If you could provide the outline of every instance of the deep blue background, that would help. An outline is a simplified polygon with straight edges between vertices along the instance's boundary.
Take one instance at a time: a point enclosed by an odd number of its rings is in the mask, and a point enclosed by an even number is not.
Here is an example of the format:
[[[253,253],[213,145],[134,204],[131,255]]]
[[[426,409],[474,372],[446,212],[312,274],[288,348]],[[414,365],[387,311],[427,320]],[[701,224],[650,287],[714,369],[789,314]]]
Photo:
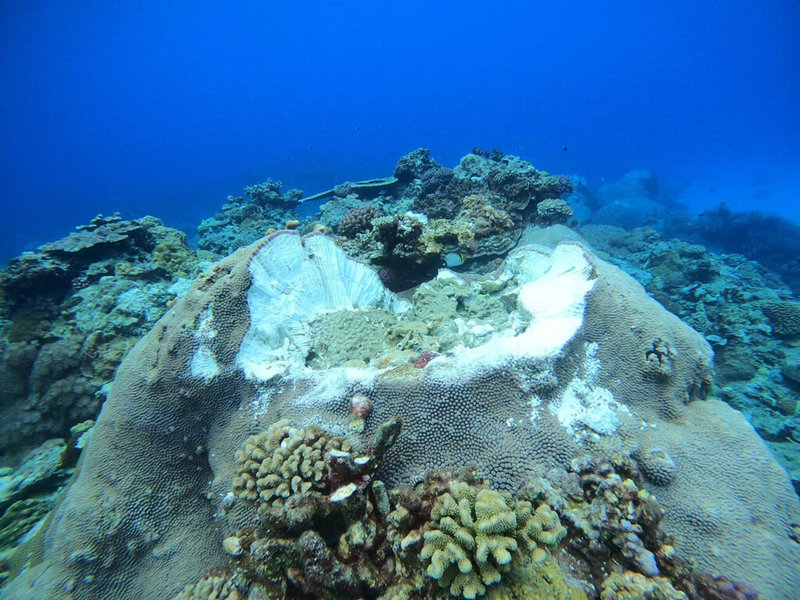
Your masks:
[[[475,146],[519,154],[547,171],[582,175],[595,185],[635,168],[655,169],[664,188],[699,209],[725,201],[738,210],[754,207],[800,218],[800,35],[800,9],[796,0],[759,2],[692,0],[652,3],[612,1],[526,2],[187,2],[31,1],[0,4],[0,175],[0,260],[61,235],[100,212],[159,216],[170,225],[190,230],[244,186],[271,177],[310,193],[342,181],[389,175],[398,157],[419,146],[429,146],[438,160],[450,166]]]

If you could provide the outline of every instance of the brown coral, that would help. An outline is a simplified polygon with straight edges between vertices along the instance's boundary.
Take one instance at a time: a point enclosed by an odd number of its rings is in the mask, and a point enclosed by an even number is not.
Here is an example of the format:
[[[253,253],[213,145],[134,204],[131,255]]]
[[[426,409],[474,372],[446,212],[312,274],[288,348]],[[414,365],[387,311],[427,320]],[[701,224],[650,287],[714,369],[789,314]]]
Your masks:
[[[351,448],[347,441],[331,435],[317,427],[304,428],[292,426],[286,421],[280,421],[261,433],[248,437],[243,446],[236,454],[238,472],[233,481],[234,494],[246,500],[256,503],[260,509],[280,511],[287,499],[294,495],[312,492],[326,493],[330,491],[328,479],[328,462],[332,451],[348,452]]]
[[[244,600],[246,596],[242,594],[234,583],[230,575],[223,571],[220,573],[213,572],[207,574],[196,583],[187,585],[183,590],[173,597],[173,600]]]
[[[379,209],[373,206],[368,205],[351,209],[345,214],[338,226],[337,233],[351,239],[356,237],[357,234],[368,232],[373,228],[372,221],[377,218],[383,216],[383,212]]]

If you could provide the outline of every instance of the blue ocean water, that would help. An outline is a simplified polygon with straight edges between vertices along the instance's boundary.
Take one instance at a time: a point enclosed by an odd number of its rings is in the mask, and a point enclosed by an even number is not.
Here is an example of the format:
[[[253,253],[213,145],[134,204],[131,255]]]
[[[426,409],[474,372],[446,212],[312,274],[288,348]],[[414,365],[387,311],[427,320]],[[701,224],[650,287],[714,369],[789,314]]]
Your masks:
[[[763,2],[683,0],[668,3],[602,2],[343,2],[104,2],[88,0],[67,3],[36,1],[0,5],[0,83],[0,170],[2,174],[0,260],[62,235],[101,212],[133,217],[151,214],[190,232],[241,187],[272,177],[311,193],[343,181],[389,175],[398,157],[424,145],[440,163],[452,166],[476,145],[519,155],[546,171],[582,176],[591,186],[616,179],[631,169],[647,168],[657,173],[663,191],[698,212],[725,202],[734,210],[762,210],[800,221],[800,55],[796,33],[800,28],[800,6],[792,0]]]

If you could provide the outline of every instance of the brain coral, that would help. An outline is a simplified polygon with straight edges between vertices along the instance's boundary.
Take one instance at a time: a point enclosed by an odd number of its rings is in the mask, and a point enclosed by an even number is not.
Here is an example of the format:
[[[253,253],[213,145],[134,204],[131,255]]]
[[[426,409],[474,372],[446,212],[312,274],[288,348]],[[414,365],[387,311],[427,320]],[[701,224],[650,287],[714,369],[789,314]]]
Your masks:
[[[790,337],[800,336],[800,304],[795,302],[781,301],[771,301],[762,303],[762,309],[771,321],[774,333],[779,336]]]
[[[550,467],[566,467],[578,454],[622,452],[632,457],[657,447],[674,461],[672,475],[648,483],[664,508],[666,532],[675,536],[675,547],[704,571],[747,581],[768,599],[792,600],[800,584],[800,551],[792,536],[792,523],[800,523],[800,505],[785,475],[743,417],[719,401],[707,400],[712,353],[702,337],[662,308],[626,275],[596,258],[582,245],[564,242],[552,250],[531,246],[516,249],[484,282],[499,290],[508,314],[478,347],[457,347],[418,367],[307,369],[308,323],[318,312],[306,302],[313,294],[329,311],[381,308],[400,316],[404,302],[381,287],[372,272],[343,254],[326,237],[281,233],[243,248],[199,277],[191,289],[130,352],[121,365],[73,481],[60,504],[27,548],[33,558],[4,590],[4,600],[75,598],[170,598],[228,559],[220,541],[255,520],[255,507],[227,496],[242,465],[234,456],[250,436],[285,418],[300,427],[318,426],[346,439],[357,452],[366,452],[380,423],[401,416],[404,431],[375,474],[389,486],[420,481],[429,471],[473,464],[498,492],[512,491]],[[362,433],[350,430],[350,397],[364,393],[374,403]]]

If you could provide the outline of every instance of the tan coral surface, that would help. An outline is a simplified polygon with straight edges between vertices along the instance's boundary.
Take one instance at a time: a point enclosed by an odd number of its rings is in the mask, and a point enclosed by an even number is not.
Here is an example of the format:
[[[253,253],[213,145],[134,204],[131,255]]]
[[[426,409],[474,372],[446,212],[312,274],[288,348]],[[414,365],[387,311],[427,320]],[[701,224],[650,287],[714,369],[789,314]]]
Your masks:
[[[524,309],[533,315],[527,330],[496,331],[489,343],[435,358],[414,377],[373,369],[290,370],[291,375],[250,376],[240,367],[243,340],[253,325],[256,303],[264,290],[254,290],[250,265],[277,237],[268,238],[241,250],[201,276],[192,288],[132,350],[121,366],[83,456],[79,474],[34,543],[33,560],[4,590],[4,600],[77,598],[156,599],[171,597],[229,559],[221,541],[255,520],[254,508],[227,498],[237,469],[235,451],[252,435],[285,417],[302,426],[317,424],[347,438],[356,450],[365,451],[379,423],[396,415],[404,418],[404,432],[377,474],[388,486],[417,481],[427,471],[473,464],[500,489],[512,489],[550,465],[564,465],[584,451],[637,453],[640,448],[662,448],[676,464],[671,479],[651,484],[664,507],[666,528],[677,537],[675,546],[704,570],[745,580],[771,600],[794,600],[799,584],[800,548],[790,536],[792,524],[800,522],[800,506],[787,478],[741,415],[719,402],[706,400],[712,352],[702,337],[650,299],[636,282],[579,246],[567,244],[550,250],[525,248],[513,251],[495,276],[516,282],[520,293],[508,297],[510,318]],[[367,393],[374,403],[362,434],[349,431],[349,398],[355,393]],[[333,253],[338,268],[322,268],[323,280],[361,272]],[[322,253],[309,253],[304,260],[315,261]],[[566,341],[549,342],[567,332]],[[269,343],[255,336],[252,343]]]

